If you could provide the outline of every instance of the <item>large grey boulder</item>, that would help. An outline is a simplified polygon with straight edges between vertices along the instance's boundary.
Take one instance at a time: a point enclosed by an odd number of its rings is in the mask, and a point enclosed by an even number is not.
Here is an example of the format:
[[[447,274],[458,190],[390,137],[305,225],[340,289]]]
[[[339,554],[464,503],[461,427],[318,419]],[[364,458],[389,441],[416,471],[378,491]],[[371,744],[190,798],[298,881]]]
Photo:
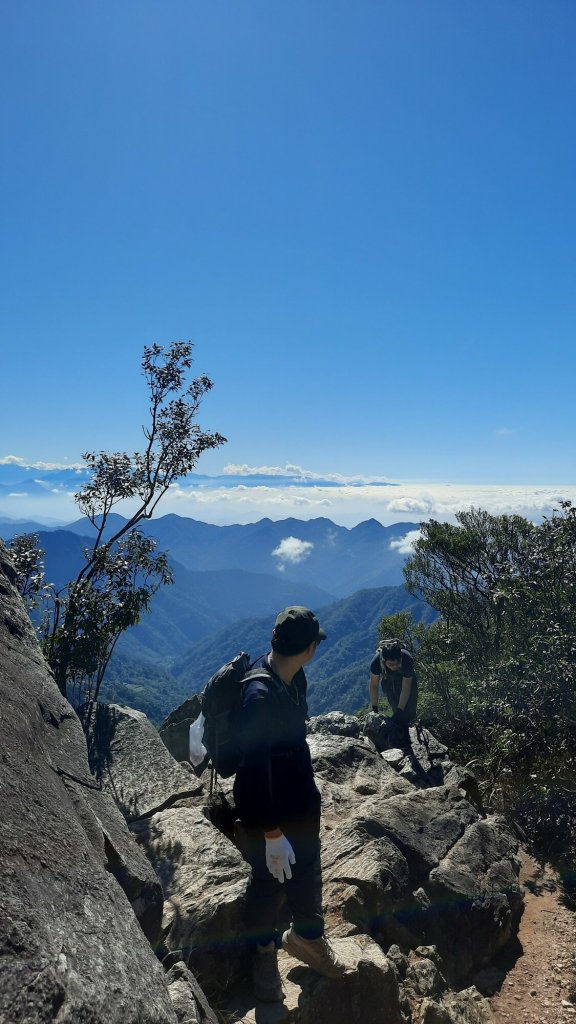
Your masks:
[[[201,700],[199,695],[193,695],[176,709],[164,720],[159,728],[159,736],[175,760],[182,762],[189,762],[189,728],[201,712]]]
[[[496,815],[474,821],[460,839],[432,870],[423,886],[432,907],[443,907],[442,916],[437,912],[429,915],[429,934],[450,966],[451,977],[456,980],[468,977],[472,971],[488,964],[498,952],[516,933],[523,906],[522,896],[518,885],[519,861],[516,856],[517,845],[505,821]]]
[[[362,731],[362,725],[360,720],[355,716],[344,713],[340,711],[334,711],[321,716],[317,716],[309,721],[308,734],[321,733],[349,736],[355,738],[359,738]]]
[[[144,713],[122,705],[112,704],[98,704],[91,733],[90,758],[92,770],[107,792],[111,795],[129,823],[151,815],[183,799],[201,797],[204,791],[202,783],[198,780],[189,763],[178,763],[169,752],[155,728]]]
[[[340,935],[358,929],[377,937],[385,949],[396,943],[405,949],[436,944],[445,964],[445,973],[451,983],[460,984],[475,970],[490,961],[517,929],[522,909],[518,878],[517,841],[501,819],[483,816],[457,785],[416,787],[398,773],[365,739],[316,731],[309,740],[316,776],[323,798],[322,858],[325,906]]]
[[[249,869],[235,845],[219,832],[199,809],[192,807],[172,807],[133,824],[134,834],[143,846],[161,881],[164,893],[163,941],[168,950],[181,950],[183,959],[209,994],[224,990],[241,977],[247,968],[246,953],[243,938],[243,907]]]
[[[42,657],[32,628],[14,584],[14,571],[0,543],[0,707],[2,715],[0,869],[0,1016],[2,1024],[167,1024],[177,1024],[163,972],[111,867],[116,854],[123,861],[134,887],[140,871],[141,893],[156,886],[151,871],[135,845],[129,856],[129,835],[118,811],[90,774],[85,741],[77,715],[59,692]]]
[[[323,819],[325,824],[335,824],[352,814],[367,798],[376,797],[383,800],[395,794],[412,792],[413,788],[409,782],[400,778],[396,772],[384,762],[372,745],[360,739],[321,731],[313,734],[308,739],[317,784],[322,794]]]

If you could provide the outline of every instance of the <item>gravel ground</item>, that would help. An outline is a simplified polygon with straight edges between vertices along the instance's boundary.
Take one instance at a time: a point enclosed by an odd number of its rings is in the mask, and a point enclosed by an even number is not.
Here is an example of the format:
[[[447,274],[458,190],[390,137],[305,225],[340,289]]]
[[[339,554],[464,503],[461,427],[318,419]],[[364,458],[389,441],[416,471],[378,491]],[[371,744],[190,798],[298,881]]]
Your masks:
[[[558,877],[549,867],[538,864],[523,851],[520,880],[525,890],[525,907],[520,926],[517,947],[513,956],[498,966],[507,971],[504,976],[495,972],[492,987],[498,986],[490,1000],[497,1024],[563,1024],[576,1019],[576,915],[563,904],[561,888]],[[490,978],[486,985],[490,989]]]

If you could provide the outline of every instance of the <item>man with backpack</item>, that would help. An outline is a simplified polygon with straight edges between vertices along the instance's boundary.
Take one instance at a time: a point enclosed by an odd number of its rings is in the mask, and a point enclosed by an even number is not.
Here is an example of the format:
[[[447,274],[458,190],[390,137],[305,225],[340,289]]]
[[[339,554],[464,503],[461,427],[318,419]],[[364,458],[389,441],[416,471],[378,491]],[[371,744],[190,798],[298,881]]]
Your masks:
[[[253,950],[253,975],[255,995],[261,1001],[282,1001],[283,993],[277,962],[277,948],[281,945],[290,954],[326,977],[338,977],[347,971],[324,936],[320,855],[320,795],[315,783],[306,734],[307,708],[305,667],[326,635],[313,612],[301,606],[292,606],[278,613],[272,635],[271,650],[255,662],[243,686],[239,723],[242,758],[234,781],[234,800],[241,825],[243,852],[252,868],[247,890],[245,919],[248,940]],[[285,899],[293,922],[280,938],[277,930]]]
[[[415,721],[418,695],[418,683],[412,656],[398,638],[381,641],[371,663],[370,668],[369,696],[373,711],[378,713],[378,692],[380,684],[393,712],[390,720],[390,740],[392,744],[405,749],[410,748],[409,725]]]

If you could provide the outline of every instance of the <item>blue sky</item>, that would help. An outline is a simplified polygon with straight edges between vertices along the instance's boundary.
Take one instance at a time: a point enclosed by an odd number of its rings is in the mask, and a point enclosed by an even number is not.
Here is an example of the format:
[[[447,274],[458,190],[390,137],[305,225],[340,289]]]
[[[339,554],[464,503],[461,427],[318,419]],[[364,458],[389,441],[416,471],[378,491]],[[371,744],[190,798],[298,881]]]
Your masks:
[[[139,364],[144,344],[193,339],[196,373],[207,372],[216,385],[203,404],[200,423],[229,437],[228,445],[202,459],[199,472],[215,479],[175,493],[162,509],[217,523],[324,514],[346,526],[371,516],[386,522],[428,515],[447,516],[469,503],[537,515],[574,491],[574,341],[576,321],[576,150],[573,109],[576,92],[576,8],[571,0],[477,0],[230,2],[120,0],[116,3],[24,0],[3,7],[0,29],[2,249],[0,463],[3,467],[77,464],[84,450],[132,450],[140,446],[146,399]],[[71,490],[61,481],[40,500],[29,488],[0,489],[0,515],[73,517],[62,499]]]

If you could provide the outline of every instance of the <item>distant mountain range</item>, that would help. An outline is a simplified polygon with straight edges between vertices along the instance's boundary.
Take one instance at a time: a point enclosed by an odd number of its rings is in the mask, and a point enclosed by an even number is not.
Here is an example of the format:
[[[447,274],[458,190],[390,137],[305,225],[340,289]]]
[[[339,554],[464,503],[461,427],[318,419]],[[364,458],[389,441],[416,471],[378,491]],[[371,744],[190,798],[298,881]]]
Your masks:
[[[418,528],[418,523],[404,522],[385,527],[372,518],[351,529],[339,526],[326,518],[303,520],[292,518],[276,521],[265,519],[246,525],[218,526],[171,514],[140,524],[140,530],[158,540],[159,549],[166,551],[174,561],[195,572],[237,569],[315,585],[335,596],[346,596],[360,588],[402,584],[405,555],[394,546],[410,531]],[[33,523],[21,524],[16,531],[13,522],[0,519],[0,536],[7,539],[17,532],[46,532],[46,528]],[[66,526],[64,531],[88,538],[94,533],[88,520],[81,519]],[[109,517],[109,533],[125,520],[117,514]]]
[[[190,693],[200,690],[212,672],[241,649],[247,649],[254,658],[268,648],[272,623],[278,610],[290,604],[304,604],[317,611],[328,634],[308,672],[312,713],[333,709],[354,710],[366,702],[369,663],[381,618],[400,609],[411,609],[416,619],[431,621],[434,612],[405,591],[402,572],[405,556],[399,548],[401,540],[418,525],[407,522],[385,527],[373,519],[347,530],[324,518],[305,521],[291,518],[275,522],[265,518],[254,524],[220,527],[173,515],[141,523],[142,531],[157,538],[158,549],[168,553],[174,573],[175,585],[163,588],[154,596],[150,613],[119,641],[106,685],[108,693],[147,712],[157,722]],[[0,536],[8,540],[17,532],[38,532],[45,555],[46,578],[59,587],[75,576],[82,563],[84,546],[90,546],[93,529],[85,518],[60,529],[47,529],[39,524],[0,520]],[[126,521],[118,516],[110,516],[111,531]]]

